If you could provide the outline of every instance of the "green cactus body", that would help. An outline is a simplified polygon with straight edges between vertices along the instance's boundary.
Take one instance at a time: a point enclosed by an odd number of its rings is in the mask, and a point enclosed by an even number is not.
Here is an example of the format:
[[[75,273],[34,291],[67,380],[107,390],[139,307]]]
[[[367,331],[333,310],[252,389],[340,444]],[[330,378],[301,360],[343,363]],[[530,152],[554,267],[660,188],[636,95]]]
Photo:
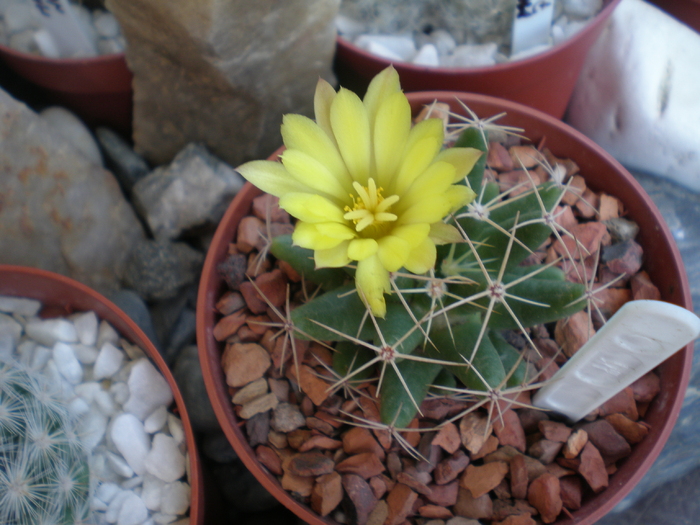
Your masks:
[[[0,523],[7,525],[71,525],[82,522],[88,516],[89,502],[89,474],[87,457],[74,430],[72,421],[65,407],[56,402],[33,374],[14,363],[0,362]]]
[[[387,312],[383,319],[375,319],[357,295],[349,268],[314,270],[312,251],[294,247],[290,236],[275,239],[270,247],[273,254],[289,263],[308,280],[321,286],[323,292],[294,310],[291,315],[298,337],[336,342],[334,365],[339,384],[376,379],[382,424],[393,429],[405,429],[419,412],[419,406],[431,390],[440,394],[459,393],[483,400],[536,382],[536,376],[527,365],[523,351],[512,347],[501,334],[501,330],[520,330],[566,317],[584,308],[585,285],[565,281],[564,272],[552,265],[523,265],[524,260],[552,236],[551,211],[558,204],[565,189],[552,182],[530,187],[516,196],[503,197],[497,184],[490,182],[483,184],[485,160],[484,154],[463,182],[481,190],[478,199],[452,215],[450,221],[462,231],[463,241],[438,247],[437,263],[431,276],[417,276],[399,270],[392,277],[392,292],[386,296]],[[454,144],[486,151],[488,139],[482,130],[469,127]]]

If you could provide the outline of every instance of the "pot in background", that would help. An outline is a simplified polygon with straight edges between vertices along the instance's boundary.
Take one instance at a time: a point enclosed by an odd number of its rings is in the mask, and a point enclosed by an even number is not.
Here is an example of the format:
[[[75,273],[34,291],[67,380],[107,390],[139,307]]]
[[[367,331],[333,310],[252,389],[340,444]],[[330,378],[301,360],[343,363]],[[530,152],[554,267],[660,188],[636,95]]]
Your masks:
[[[692,310],[690,290],[681,257],[675,242],[658,209],[637,181],[623,167],[601,148],[577,131],[553,117],[518,103],[483,95],[452,92],[407,93],[414,114],[435,100],[451,104],[452,111],[463,113],[457,100],[463,102],[483,119],[506,111],[506,116],[498,120],[498,124],[525,128],[525,134],[535,144],[546,137],[546,146],[558,157],[571,159],[578,164],[588,186],[597,191],[603,191],[620,199],[628,212],[626,217],[638,224],[640,229],[637,239],[647,254],[644,268],[660,291],[663,300]],[[308,507],[300,503],[281,487],[279,481],[262,466],[248,442],[243,429],[244,422],[236,417],[221,365],[224,344],[216,341],[212,333],[217,320],[215,304],[227,287],[217,270],[217,265],[226,258],[229,243],[234,240],[240,220],[250,213],[253,199],[262,192],[248,182],[228,208],[212,240],[205,262],[200,283],[197,307],[197,338],[203,374],[209,397],[224,432],[244,464],[277,499],[303,520],[313,525],[336,524],[330,519],[320,517]],[[651,466],[666,442],[680,411],[690,374],[693,346],[689,344],[658,367],[662,389],[649,408],[644,420],[652,426],[649,434],[633,451],[611,478],[609,488],[583,501],[582,508],[572,513],[572,517],[558,520],[556,525],[592,524],[601,518],[626,496]]]
[[[191,525],[204,525],[204,486],[202,469],[193,431],[181,393],[167,365],[153,344],[132,319],[114,304],[92,289],[74,280],[59,274],[39,269],[20,266],[0,265],[0,294],[35,299],[42,302],[41,317],[64,316],[83,311],[94,311],[100,320],[107,320],[122,337],[143,350],[166,380],[171,388],[178,415],[183,424],[189,459],[188,472],[188,479],[191,489],[191,496],[189,517]]]
[[[621,0],[605,0],[603,9],[582,29],[570,38],[544,52],[521,60],[484,67],[466,68],[429,67],[400,62],[392,63],[400,77],[402,87],[405,92],[434,90],[455,91],[479,93],[512,100],[540,110],[557,118],[562,118],[588,51],[603,30],[614,9]],[[336,72],[342,85],[364,92],[370,80],[378,73],[391,64],[390,60],[373,55],[339,36],[337,40],[336,61]]]

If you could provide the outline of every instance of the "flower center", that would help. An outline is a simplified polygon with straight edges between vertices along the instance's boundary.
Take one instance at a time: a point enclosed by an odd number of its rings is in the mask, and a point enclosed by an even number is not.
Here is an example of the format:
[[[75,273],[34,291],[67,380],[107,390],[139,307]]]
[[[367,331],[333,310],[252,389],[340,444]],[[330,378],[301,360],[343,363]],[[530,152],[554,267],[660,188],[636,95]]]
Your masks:
[[[353,221],[357,232],[361,232],[370,226],[379,226],[387,222],[396,221],[398,217],[394,214],[389,212],[391,206],[399,201],[399,195],[394,195],[385,198],[382,195],[383,188],[377,188],[376,184],[373,178],[368,179],[368,186],[363,186],[357,182],[353,182],[353,186],[358,196],[350,195],[353,201],[353,207],[347,206],[343,209],[348,213],[345,212],[344,219]]]

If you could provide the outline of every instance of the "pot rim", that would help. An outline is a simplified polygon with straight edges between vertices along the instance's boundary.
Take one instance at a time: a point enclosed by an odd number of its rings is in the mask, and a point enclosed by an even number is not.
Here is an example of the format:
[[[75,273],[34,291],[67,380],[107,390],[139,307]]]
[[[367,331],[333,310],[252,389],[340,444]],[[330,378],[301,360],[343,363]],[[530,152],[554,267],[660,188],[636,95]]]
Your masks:
[[[204,484],[202,467],[191,422],[180,390],[168,366],[149,338],[127,314],[112,302],[92,288],[66,276],[50,271],[32,267],[15,265],[0,265],[0,295],[32,298],[42,301],[42,309],[60,310],[62,316],[79,311],[95,311],[99,319],[108,321],[120,335],[143,350],[169,384],[184,429],[188,456],[188,481],[191,487],[190,522],[194,525],[202,525],[204,521]],[[74,294],[85,298],[84,305],[77,304],[73,298],[56,299],[58,292]],[[29,279],[38,283],[38,287],[28,291],[24,289]],[[58,291],[47,293],[41,291],[48,284],[58,287]],[[86,309],[85,305],[92,305]]]
[[[0,44],[0,55],[5,54],[20,60],[28,62],[32,62],[38,65],[62,65],[85,66],[101,64],[107,64],[113,62],[120,62],[124,60],[125,54],[124,52],[102,55],[98,55],[91,57],[80,57],[52,58],[25,52],[17,50],[8,46]]]
[[[263,192],[247,182],[229,207],[214,235],[205,262],[200,283],[197,306],[197,339],[206,387],[215,412],[228,439],[246,466],[275,498],[301,518],[310,523],[335,525],[334,521],[319,516],[308,507],[295,500],[281,485],[278,480],[259,463],[241,428],[246,422],[237,420],[228,393],[220,363],[220,352],[212,334],[216,312],[214,307],[222,289],[222,280],[216,272],[216,264],[225,256],[225,250],[235,233],[232,222],[238,223],[249,210],[252,199]],[[614,179],[629,193],[618,198],[636,205],[635,220],[653,223],[652,231],[646,233],[657,237],[667,249],[672,261],[663,261],[667,270],[679,279],[661,292],[665,301],[672,294],[675,303],[692,310],[692,302],[688,280],[678,248],[659,210],[644,189],[624,167],[593,141],[561,121],[540,111],[522,104],[486,95],[462,92],[426,91],[406,93],[415,110],[414,104],[429,104],[435,99],[450,102],[455,96],[469,104],[481,104],[498,108],[493,114],[505,111],[508,126],[522,119],[532,123],[524,131],[534,142],[547,135],[542,129],[553,135],[562,135],[564,146],[555,146],[557,157],[574,158],[585,177],[592,166],[605,165],[615,175]],[[556,525],[571,525],[575,523],[593,523],[602,517],[626,496],[649,469],[665,444],[672,430],[683,402],[683,395],[690,379],[693,347],[692,342],[665,361],[680,369],[675,386],[670,386],[667,398],[654,400],[654,405],[663,405],[664,424],[654,430],[653,442],[651,432],[646,440],[634,447],[632,456],[640,460],[634,469],[626,459],[616,474],[616,481],[604,491],[587,501],[580,511],[575,511],[573,520],[566,518],[557,521]],[[561,149],[574,151],[574,155],[559,152]],[[641,239],[648,246],[650,241]]]

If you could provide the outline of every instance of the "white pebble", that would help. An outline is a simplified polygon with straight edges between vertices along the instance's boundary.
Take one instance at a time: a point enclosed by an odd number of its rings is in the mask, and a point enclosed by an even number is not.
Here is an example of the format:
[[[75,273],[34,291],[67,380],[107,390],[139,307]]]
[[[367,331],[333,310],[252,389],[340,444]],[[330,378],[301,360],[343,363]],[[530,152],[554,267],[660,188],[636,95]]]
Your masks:
[[[143,420],[159,406],[169,406],[173,400],[172,392],[168,383],[160,373],[150,361],[146,359],[140,359],[133,367],[129,376],[128,383],[130,394],[128,401],[124,405],[124,410],[136,416],[139,420]]]
[[[107,427],[108,421],[107,417],[102,414],[98,408],[93,406],[87,414],[81,419],[79,424],[80,428],[80,433],[83,444],[87,450],[91,450],[95,448],[104,437]]]
[[[124,502],[128,496],[129,492],[119,489],[119,491],[113,498],[110,502],[107,510],[105,514],[105,518],[108,523],[116,523],[122,506]]]
[[[129,397],[129,389],[127,384],[123,382],[115,382],[110,387],[110,392],[113,396],[114,401],[120,405],[122,405],[126,402]]]
[[[120,33],[119,25],[114,15],[106,11],[97,10],[93,12],[93,24],[97,33],[101,37],[106,38],[117,37]]]
[[[78,418],[83,415],[88,413],[90,410],[90,406],[85,400],[80,397],[76,397],[68,403],[68,410],[74,417]]]
[[[416,53],[415,43],[410,36],[371,35],[360,35],[355,42],[357,46],[367,50],[371,53],[378,54],[377,51],[392,56],[385,56],[385,58],[406,61],[410,61]]]
[[[136,474],[141,475],[145,472],[145,460],[149,452],[150,445],[149,441],[149,437],[146,433],[140,420],[132,414],[125,413],[116,417],[112,424],[110,435],[114,444],[126,461]]]
[[[125,480],[121,485],[123,489],[127,490],[131,490],[139,486],[143,483],[143,476],[134,476],[130,478]]]
[[[75,354],[71,346],[61,342],[57,342],[53,347],[53,359],[59,371],[62,375],[70,384],[75,385],[81,382],[83,375],[82,367]]]
[[[25,327],[25,331],[28,336],[41,344],[51,347],[57,342],[74,343],[78,342],[77,333],[73,323],[65,319],[56,318],[43,320],[38,319],[28,321]]]
[[[82,398],[89,404],[93,403],[95,396],[102,388],[100,384],[93,381],[88,381],[80,384],[76,386],[74,390],[76,394]]]
[[[161,498],[162,490],[166,483],[156,477],[147,474],[144,477],[141,496],[149,510],[154,511],[160,510]]]
[[[573,16],[581,18],[589,18],[595,15],[602,7],[602,0],[563,0],[562,4],[563,12],[570,16]]]
[[[18,353],[20,363],[28,367],[30,366],[36,349],[38,345],[36,342],[29,340],[24,340],[17,345],[16,349],[17,355]]]
[[[185,457],[180,451],[177,443],[173,438],[162,433],[158,433],[154,435],[152,447],[145,460],[145,465],[146,469],[149,473],[166,482],[172,482],[181,478],[185,472]]]
[[[165,406],[160,406],[147,417],[144,422],[144,428],[148,433],[152,434],[162,429],[168,418],[168,414],[167,410]]]
[[[80,343],[87,346],[95,346],[97,339],[99,322],[96,314],[92,311],[78,313],[72,316],[71,319],[76,329],[78,337]]]
[[[33,354],[31,363],[30,367],[35,370],[40,370],[44,368],[52,355],[52,351],[50,348],[43,346],[37,346]]]
[[[496,63],[497,44],[493,43],[478,45],[463,45],[457,46],[449,60],[451,67],[476,67],[492,65]]]
[[[122,477],[126,478],[130,478],[135,475],[133,470],[122,458],[115,454],[111,452],[107,451],[105,454],[108,463],[114,472]]]
[[[4,18],[5,25],[9,34],[17,33],[29,29],[33,29],[38,27],[38,18],[35,10],[30,3],[12,3],[5,9]]]
[[[0,358],[7,360],[13,357],[15,348],[15,342],[12,336],[8,333],[0,333]]]
[[[127,490],[127,495],[120,509],[117,521],[117,525],[141,525],[148,517],[148,510],[140,497],[133,492]]]
[[[155,513],[152,518],[154,522],[159,525],[168,525],[176,521],[178,517],[177,515],[166,514],[162,513]]]
[[[90,505],[90,509],[93,511],[105,511],[108,509],[108,505],[99,499],[95,497],[92,497]]]
[[[13,346],[16,346],[22,334],[22,325],[10,316],[4,314],[0,314],[0,333],[9,336],[13,342]]]
[[[440,56],[444,56],[447,55],[453,51],[457,45],[455,40],[450,33],[443,29],[439,29],[434,31],[430,34],[430,38],[433,42]]]
[[[417,65],[428,66],[434,67],[439,65],[439,58],[437,48],[432,44],[424,44],[413,59],[413,63]]]
[[[105,416],[109,417],[113,416],[116,412],[117,408],[115,403],[112,398],[111,394],[105,390],[101,390],[95,393],[94,401],[97,406],[100,410]]]
[[[343,15],[337,15],[335,19],[336,30],[344,36],[351,39],[355,36],[365,31],[365,25],[353,19]]]
[[[93,346],[87,346],[83,344],[78,343],[73,345],[73,349],[77,359],[83,364],[93,364],[97,358],[98,354],[97,349]]]
[[[176,481],[176,482],[167,484],[162,488],[161,511],[162,513],[180,515],[185,513],[189,507],[190,497],[190,487],[188,483]]]
[[[41,302],[37,300],[4,295],[0,295],[0,312],[11,313],[21,315],[27,317],[32,317],[38,314],[38,313],[41,308]]]
[[[40,53],[34,39],[35,29],[28,29],[26,30],[12,34],[9,39],[8,43],[11,48],[26,53]]]
[[[118,54],[124,51],[125,47],[121,38],[100,38],[97,42],[97,48],[100,55]]]
[[[100,323],[98,331],[98,336],[96,345],[99,349],[107,342],[117,345],[120,339],[119,335],[113,327],[107,321],[103,320]]]
[[[62,400],[67,400],[73,397],[74,394],[73,385],[69,383],[60,371],[54,360],[50,358],[43,369],[43,373],[49,386],[54,389],[55,394]]]
[[[111,502],[115,495],[121,492],[119,486],[113,483],[103,483],[96,489],[95,495],[98,499],[107,504]]]
[[[36,31],[33,35],[33,40],[41,55],[48,58],[60,58],[61,54],[55,39],[47,30],[42,28]]]
[[[107,341],[101,348],[95,361],[93,370],[94,378],[97,380],[113,376],[122,366],[124,359],[124,353],[111,343]]]
[[[184,427],[181,420],[177,417],[171,414],[168,414],[168,429],[171,435],[175,441],[179,444],[184,443],[185,439]]]

